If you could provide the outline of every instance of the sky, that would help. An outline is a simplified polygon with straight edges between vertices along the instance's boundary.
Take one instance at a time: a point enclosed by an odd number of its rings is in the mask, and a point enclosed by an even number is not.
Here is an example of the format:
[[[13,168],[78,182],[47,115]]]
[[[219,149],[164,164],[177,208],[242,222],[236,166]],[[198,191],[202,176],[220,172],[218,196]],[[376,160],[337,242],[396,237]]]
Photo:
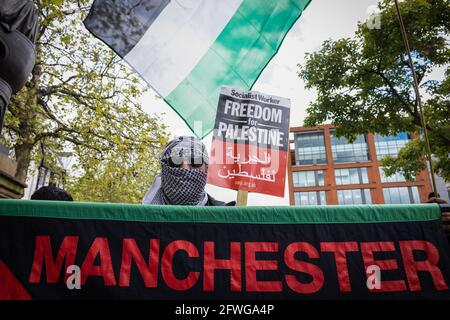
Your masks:
[[[353,37],[358,22],[367,20],[372,12],[376,11],[377,0],[312,0],[309,6],[287,35],[278,53],[267,66],[254,86],[254,90],[291,99],[291,105],[290,126],[301,126],[309,103],[315,100],[316,96],[314,90],[309,91],[305,89],[303,80],[298,77],[298,69],[297,65],[305,62],[305,53],[319,50],[323,42],[328,39],[335,40],[348,37]],[[146,113],[159,115],[168,128],[172,138],[182,135],[193,135],[185,123],[163,100],[159,99],[153,90],[149,89],[147,93],[143,96],[141,102]],[[289,194],[286,176],[285,198],[252,193],[248,197],[248,206],[279,205],[289,205]],[[227,201],[236,200],[236,191],[207,184],[206,191],[218,200]],[[212,133],[202,140],[210,151]]]

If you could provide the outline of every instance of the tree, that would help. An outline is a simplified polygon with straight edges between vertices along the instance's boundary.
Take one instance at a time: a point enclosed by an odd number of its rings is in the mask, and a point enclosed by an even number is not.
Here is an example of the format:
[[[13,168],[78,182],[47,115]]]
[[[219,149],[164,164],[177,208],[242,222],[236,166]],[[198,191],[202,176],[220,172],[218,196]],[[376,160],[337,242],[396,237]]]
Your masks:
[[[91,0],[35,0],[39,18],[39,31],[37,37],[37,62],[29,81],[20,93],[12,98],[6,117],[3,141],[12,151],[18,164],[16,178],[25,182],[31,162],[40,163],[44,154],[39,150],[45,150],[45,163],[53,167],[55,158],[61,150],[70,150],[76,158],[76,174],[68,177],[70,188],[78,200],[137,201],[145,189],[137,191],[144,183],[147,187],[156,169],[155,158],[167,140],[166,128],[158,117],[145,114],[137,100],[145,90],[145,86],[130,70],[112,50],[89,34],[82,24],[83,18],[87,15]],[[132,186],[123,184],[127,180]]]
[[[93,157],[88,153],[80,156],[79,168],[83,174],[81,176],[73,175],[67,181],[66,187],[69,192],[76,200],[130,203],[141,203],[145,193],[153,182],[156,172],[159,168],[159,161],[148,161],[157,157],[150,148],[144,147],[130,154],[126,147],[120,147],[112,152],[108,153],[104,159],[100,160]]]
[[[299,76],[304,80],[308,89],[316,88],[318,99],[309,105],[304,125],[313,126],[330,121],[337,127],[336,134],[352,140],[356,135],[374,132],[384,135],[395,134],[402,131],[421,133],[421,125],[419,109],[412,85],[412,76],[402,38],[393,0],[384,0],[379,3],[379,16],[380,28],[374,28],[371,20],[359,24],[354,38],[348,38],[335,41],[326,40],[319,51],[306,54],[306,63],[300,66]],[[423,106],[432,152],[436,158],[435,167],[441,176],[450,182],[450,105],[449,101],[450,87],[450,56],[449,43],[450,21],[450,7],[447,0],[409,0],[399,3],[408,37],[422,95]],[[416,160],[425,158],[424,141],[420,139],[411,141],[401,150],[396,158],[386,157],[381,161],[388,176],[401,170],[409,180],[425,167],[425,163]],[[445,70],[444,80],[440,81],[430,79],[430,74],[438,69]]]

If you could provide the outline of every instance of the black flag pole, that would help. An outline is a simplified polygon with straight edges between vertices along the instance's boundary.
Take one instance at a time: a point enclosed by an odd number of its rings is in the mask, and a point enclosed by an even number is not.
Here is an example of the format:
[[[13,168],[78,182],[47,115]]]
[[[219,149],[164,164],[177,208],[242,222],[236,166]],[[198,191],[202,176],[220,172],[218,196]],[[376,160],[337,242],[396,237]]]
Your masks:
[[[426,127],[426,123],[422,107],[421,99],[420,95],[418,82],[414,66],[410,52],[411,51],[402,18],[398,2],[398,0],[394,0],[398,17],[400,24],[401,33],[408,57],[409,63],[413,78],[413,86],[415,91],[416,99],[418,106],[420,116],[421,124],[424,134],[424,138],[425,142],[426,152],[430,168],[432,183],[433,192],[437,197],[437,191],[434,173],[432,162],[432,157],[430,145],[428,137],[428,132]]]

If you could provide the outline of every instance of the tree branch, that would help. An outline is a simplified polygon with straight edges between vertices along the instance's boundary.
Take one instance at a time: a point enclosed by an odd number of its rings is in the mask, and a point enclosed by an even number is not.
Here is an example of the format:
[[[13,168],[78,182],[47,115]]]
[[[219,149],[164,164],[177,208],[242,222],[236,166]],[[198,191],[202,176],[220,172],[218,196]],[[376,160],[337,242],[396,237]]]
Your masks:
[[[409,103],[406,102],[386,76],[385,77],[384,73],[379,70],[373,70],[373,69],[370,71],[378,75],[383,79],[384,83],[388,86],[391,93],[392,94],[397,98],[404,107],[405,111],[411,115],[414,119],[418,117],[418,113],[411,109]]]

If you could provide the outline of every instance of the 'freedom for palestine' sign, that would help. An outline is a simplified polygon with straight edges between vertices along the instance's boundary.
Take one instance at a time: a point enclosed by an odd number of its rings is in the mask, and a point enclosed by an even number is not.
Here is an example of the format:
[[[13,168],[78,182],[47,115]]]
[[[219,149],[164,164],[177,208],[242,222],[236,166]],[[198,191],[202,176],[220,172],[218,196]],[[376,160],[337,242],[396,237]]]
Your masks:
[[[219,99],[211,151],[211,158],[208,171],[208,183],[235,190],[243,190],[283,197],[285,189],[286,163],[289,139],[289,126],[290,104],[289,99],[253,91],[243,91],[239,89],[228,87],[222,87]]]

